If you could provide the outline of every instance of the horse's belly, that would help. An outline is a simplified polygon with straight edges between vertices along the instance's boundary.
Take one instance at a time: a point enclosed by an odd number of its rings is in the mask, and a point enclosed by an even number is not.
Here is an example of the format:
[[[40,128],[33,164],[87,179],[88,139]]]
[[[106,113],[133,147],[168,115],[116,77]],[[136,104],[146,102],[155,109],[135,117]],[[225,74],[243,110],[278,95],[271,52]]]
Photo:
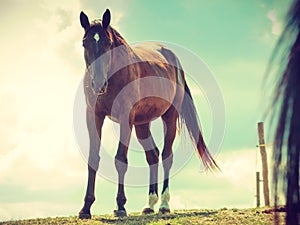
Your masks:
[[[136,80],[127,85],[121,90],[113,100],[110,112],[108,115],[112,120],[118,122],[127,121],[134,124],[140,124],[147,123],[153,120],[158,117],[162,116],[170,107],[173,103],[176,93],[176,89],[177,87],[176,82],[170,80],[166,78],[158,77],[144,77],[144,78]]]
[[[141,100],[134,105],[132,109],[130,114],[133,121],[133,124],[140,124],[147,123],[161,116],[170,108],[171,104],[169,101],[156,97],[148,97]]]
[[[170,107],[171,103],[165,100],[155,97],[148,97],[148,98],[141,100],[134,105],[131,109],[128,109],[124,110],[125,107],[119,110],[115,113],[108,113],[108,117],[113,121],[119,123],[125,120],[129,122],[129,120],[132,124],[136,125],[148,123],[163,115]]]

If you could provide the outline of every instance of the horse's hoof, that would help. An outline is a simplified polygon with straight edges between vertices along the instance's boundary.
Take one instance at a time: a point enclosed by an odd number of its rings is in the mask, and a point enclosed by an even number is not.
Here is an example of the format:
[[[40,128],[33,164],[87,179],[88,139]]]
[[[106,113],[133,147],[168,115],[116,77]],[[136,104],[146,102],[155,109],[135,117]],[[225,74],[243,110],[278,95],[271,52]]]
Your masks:
[[[87,213],[80,212],[78,217],[80,218],[78,219],[91,219],[91,214]]]
[[[114,210],[114,216],[117,217],[126,217],[127,215],[127,214],[126,210]]]
[[[154,210],[150,208],[144,208],[142,212],[142,214],[146,215],[149,214],[153,214],[154,212]]]
[[[159,211],[159,213],[164,214],[170,213],[170,209],[166,208],[160,208]]]

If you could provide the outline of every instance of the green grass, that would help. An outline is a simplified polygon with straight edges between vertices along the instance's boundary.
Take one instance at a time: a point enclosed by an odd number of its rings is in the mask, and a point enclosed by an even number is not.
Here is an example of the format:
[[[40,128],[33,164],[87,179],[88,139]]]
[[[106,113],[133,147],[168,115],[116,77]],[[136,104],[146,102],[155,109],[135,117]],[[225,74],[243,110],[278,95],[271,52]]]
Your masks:
[[[48,224],[82,224],[86,225],[97,224],[105,224],[140,225],[144,224],[151,225],[170,225],[193,224],[222,224],[226,225],[231,224],[274,224],[274,212],[268,208],[246,209],[228,209],[225,208],[217,210],[178,210],[166,215],[156,214],[144,216],[139,213],[133,213],[128,215],[130,216],[123,218],[116,218],[112,215],[93,216],[91,220],[79,220],[77,216],[65,217],[49,218],[24,220],[0,222],[0,224],[15,225]],[[284,224],[284,219],[285,213],[282,212],[278,213],[280,219],[280,224]]]

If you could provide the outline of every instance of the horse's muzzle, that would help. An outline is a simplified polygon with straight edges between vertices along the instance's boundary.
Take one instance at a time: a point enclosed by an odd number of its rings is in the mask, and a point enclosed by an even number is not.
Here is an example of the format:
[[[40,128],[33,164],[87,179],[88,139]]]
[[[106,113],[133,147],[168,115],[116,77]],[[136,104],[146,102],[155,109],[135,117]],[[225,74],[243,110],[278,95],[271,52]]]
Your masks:
[[[104,84],[101,88],[100,90],[96,91],[95,91],[94,87],[93,90],[94,94],[98,96],[99,96],[103,95],[107,93],[108,83],[106,79],[104,83]]]

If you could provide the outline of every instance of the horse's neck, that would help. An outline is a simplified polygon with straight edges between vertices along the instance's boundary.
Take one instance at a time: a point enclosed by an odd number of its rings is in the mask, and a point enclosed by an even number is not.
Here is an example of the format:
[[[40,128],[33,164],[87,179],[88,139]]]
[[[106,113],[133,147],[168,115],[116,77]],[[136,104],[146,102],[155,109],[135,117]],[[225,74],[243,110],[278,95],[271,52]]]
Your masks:
[[[118,50],[116,56],[121,57],[126,57],[131,58],[135,56],[135,55],[132,49],[129,45],[121,35],[115,31],[113,34],[113,49],[117,49]]]
[[[132,49],[122,37],[116,32],[114,34],[113,32],[113,37],[112,56],[111,71],[112,75],[121,69],[128,66],[132,66],[133,63],[137,61],[136,57],[137,57],[133,50]]]

